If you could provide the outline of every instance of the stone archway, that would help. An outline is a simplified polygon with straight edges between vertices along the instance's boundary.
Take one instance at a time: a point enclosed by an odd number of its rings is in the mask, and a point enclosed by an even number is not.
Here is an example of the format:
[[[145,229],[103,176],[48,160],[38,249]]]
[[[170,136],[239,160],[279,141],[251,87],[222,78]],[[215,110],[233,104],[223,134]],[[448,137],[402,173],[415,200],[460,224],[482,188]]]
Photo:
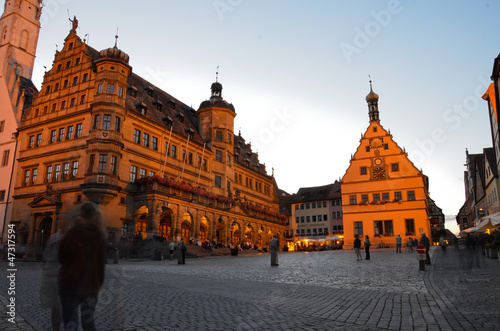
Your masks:
[[[168,239],[172,238],[173,232],[172,234],[173,216],[173,212],[170,208],[164,207],[162,207],[162,211],[160,216],[159,229],[159,235],[162,236],[164,235],[166,239]]]
[[[232,245],[237,245],[241,243],[241,229],[239,224],[235,221],[234,220],[230,227],[231,237],[231,242],[234,244]]]
[[[180,236],[187,242],[192,235],[191,236],[191,232],[192,216],[187,212],[182,215],[182,216],[180,228]]]
[[[200,221],[199,230],[199,240],[202,242],[206,240],[206,239],[210,239],[209,236],[208,226],[209,224],[208,219],[204,216],[203,216]]]
[[[147,207],[143,205],[136,210],[135,215],[135,230],[136,234],[141,233],[143,239],[147,238],[148,221],[149,211]]]
[[[217,239],[215,240],[223,242],[228,239],[225,237],[225,233],[224,228],[225,224],[224,221],[220,220],[216,222],[216,230],[215,234]]]
[[[39,227],[39,237],[37,241],[39,246],[40,252],[43,252],[47,242],[51,235],[51,230],[53,221],[52,217],[47,216],[41,220]]]
[[[253,233],[254,233],[253,227],[249,224],[248,224],[245,229],[244,238],[244,244],[247,245],[251,246],[253,243],[254,237]]]

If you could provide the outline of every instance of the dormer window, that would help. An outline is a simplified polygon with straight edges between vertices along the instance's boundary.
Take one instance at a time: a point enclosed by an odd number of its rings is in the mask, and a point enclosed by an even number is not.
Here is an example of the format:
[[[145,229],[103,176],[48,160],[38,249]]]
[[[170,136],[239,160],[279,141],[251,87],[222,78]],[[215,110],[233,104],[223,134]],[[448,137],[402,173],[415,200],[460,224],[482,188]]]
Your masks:
[[[71,64],[71,61],[67,61],[66,65],[66,69],[70,68]]]
[[[146,115],[147,108],[146,104],[145,104],[142,102],[135,104],[137,110],[141,113],[141,114]]]
[[[155,100],[153,103],[154,106],[157,110],[162,111],[163,103],[159,100]]]
[[[179,112],[179,114],[178,112],[175,116],[178,118],[179,122],[183,123],[184,121],[184,116],[185,118],[184,114]]]
[[[46,87],[46,89],[45,94],[49,94],[51,89],[50,85]]]
[[[151,86],[147,86],[143,89],[146,90],[147,94],[152,97],[154,92],[154,90]]]
[[[73,42],[71,42],[68,47],[68,50],[71,50],[73,47]]]
[[[163,123],[169,128],[173,127],[172,126],[173,120],[168,116],[166,116],[162,118]]]
[[[136,97],[137,95],[137,91],[138,91],[136,87],[133,85],[132,85],[128,87],[128,94],[133,97]]]
[[[175,109],[175,105],[176,105],[175,101],[171,99],[170,100],[169,98],[168,103],[170,107],[170,108]]]
[[[191,140],[193,139],[194,131],[192,128],[189,128],[185,130],[189,139]]]
[[[75,63],[75,65],[79,65],[80,63],[80,58],[76,58]]]

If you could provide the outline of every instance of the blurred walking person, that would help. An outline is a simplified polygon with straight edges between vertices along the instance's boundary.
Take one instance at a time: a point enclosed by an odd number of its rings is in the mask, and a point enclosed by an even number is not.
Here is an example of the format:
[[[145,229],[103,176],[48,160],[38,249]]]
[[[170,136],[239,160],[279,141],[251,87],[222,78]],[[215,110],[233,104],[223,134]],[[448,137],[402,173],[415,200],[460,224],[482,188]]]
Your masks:
[[[102,223],[101,214],[96,204],[89,202],[84,202],[81,206],[75,225],[66,233],[61,242],[58,255],[61,266],[58,279],[58,285],[62,308],[62,313],[65,331],[79,330],[78,313],[80,309],[80,319],[83,330],[97,330],[95,323],[94,316],[99,291],[104,281],[106,244]]]

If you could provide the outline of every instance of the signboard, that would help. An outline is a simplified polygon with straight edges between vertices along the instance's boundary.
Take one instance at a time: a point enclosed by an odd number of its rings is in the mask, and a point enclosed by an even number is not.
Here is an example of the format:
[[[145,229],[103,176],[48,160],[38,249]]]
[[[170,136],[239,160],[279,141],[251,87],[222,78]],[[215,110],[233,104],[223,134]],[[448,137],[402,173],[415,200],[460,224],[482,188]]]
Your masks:
[[[424,260],[425,262],[426,258],[426,254],[425,253],[423,254],[417,254],[417,260]]]
[[[425,254],[426,251],[425,246],[421,245],[418,245],[416,249],[417,253],[420,254]]]

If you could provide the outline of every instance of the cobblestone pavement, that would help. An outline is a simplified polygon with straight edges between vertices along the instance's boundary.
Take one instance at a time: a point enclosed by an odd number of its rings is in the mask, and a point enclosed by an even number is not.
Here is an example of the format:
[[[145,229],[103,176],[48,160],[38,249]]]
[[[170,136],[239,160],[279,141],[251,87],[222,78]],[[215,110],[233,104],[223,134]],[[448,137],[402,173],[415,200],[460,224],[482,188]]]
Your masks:
[[[280,267],[271,267],[269,255],[211,257],[187,260],[186,265],[178,265],[176,261],[120,261],[119,265],[107,264],[105,284],[100,292],[96,315],[99,330],[341,330],[496,330],[500,330],[500,261],[480,256],[469,256],[467,251],[459,253],[454,247],[445,253],[435,248],[431,253],[433,264],[424,271],[419,271],[415,253],[396,254],[392,249],[374,250],[370,261],[356,261],[353,251],[335,251],[304,253],[281,253],[279,259]],[[0,308],[2,316],[0,330],[50,330],[49,310],[39,309],[39,297],[41,262],[19,262],[15,281],[16,325],[7,321],[6,306],[10,297],[8,293],[7,264],[3,261],[0,265]],[[474,267],[468,268],[468,261]]]

